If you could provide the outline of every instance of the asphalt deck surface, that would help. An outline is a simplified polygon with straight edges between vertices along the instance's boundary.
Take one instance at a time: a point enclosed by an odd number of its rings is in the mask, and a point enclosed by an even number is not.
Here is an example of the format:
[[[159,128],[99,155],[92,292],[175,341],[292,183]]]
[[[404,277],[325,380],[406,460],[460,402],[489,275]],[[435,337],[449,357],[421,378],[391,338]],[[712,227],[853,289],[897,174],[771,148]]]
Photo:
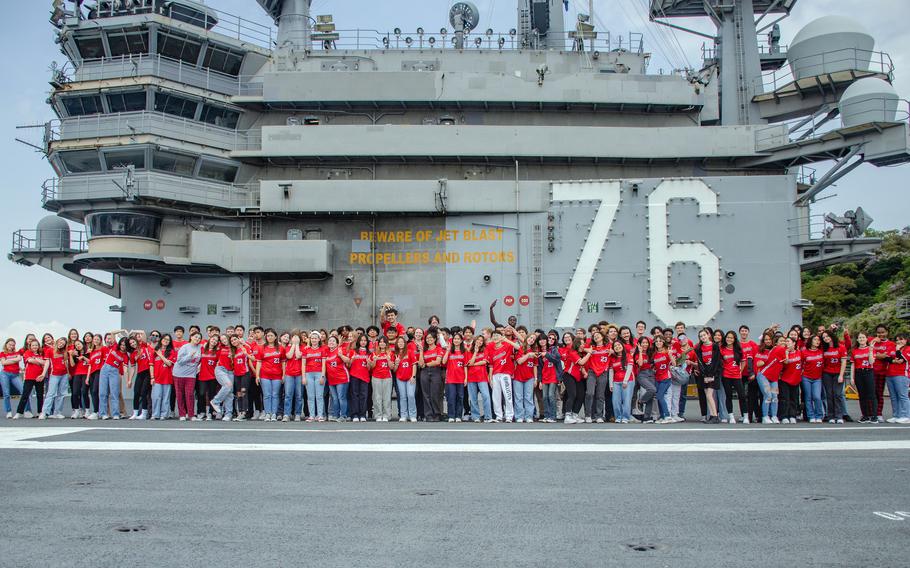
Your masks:
[[[889,425],[706,425],[690,422],[675,425],[419,424],[378,423],[354,424],[163,422],[0,419],[0,476],[5,513],[0,525],[0,566],[426,566],[736,566],[908,566],[910,556],[910,427]]]

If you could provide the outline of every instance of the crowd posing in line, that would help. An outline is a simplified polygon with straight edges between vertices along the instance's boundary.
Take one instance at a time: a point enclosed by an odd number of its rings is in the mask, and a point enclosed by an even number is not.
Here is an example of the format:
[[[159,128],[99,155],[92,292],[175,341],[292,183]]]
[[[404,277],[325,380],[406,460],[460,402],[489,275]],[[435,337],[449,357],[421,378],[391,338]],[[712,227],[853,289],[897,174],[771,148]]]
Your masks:
[[[852,337],[847,329],[768,326],[754,342],[747,326],[727,331],[703,328],[690,340],[681,321],[672,329],[639,322],[632,328],[605,322],[565,332],[526,329],[512,317],[505,326],[496,321],[493,302],[490,308],[491,327],[443,327],[434,315],[425,327],[404,327],[393,304],[385,304],[380,311],[380,326],[304,331],[283,331],[238,325],[224,329],[175,326],[172,333],[118,330],[103,335],[70,330],[66,337],[28,335],[21,346],[7,338],[0,353],[1,380],[6,418],[63,418],[65,397],[71,396],[72,418],[115,420],[126,414],[121,386],[133,391],[131,419],[314,421],[388,422],[392,417],[393,392],[399,422],[459,422],[670,423],[685,421],[686,386],[695,383],[702,422],[735,424],[734,393],[742,423],[793,424],[799,422],[841,424],[849,420],[844,387],[851,384],[859,394],[862,423],[883,423],[884,391],[889,388],[893,423],[910,424],[910,347],[903,333],[891,339],[886,325]],[[21,393],[14,413],[11,394]]]

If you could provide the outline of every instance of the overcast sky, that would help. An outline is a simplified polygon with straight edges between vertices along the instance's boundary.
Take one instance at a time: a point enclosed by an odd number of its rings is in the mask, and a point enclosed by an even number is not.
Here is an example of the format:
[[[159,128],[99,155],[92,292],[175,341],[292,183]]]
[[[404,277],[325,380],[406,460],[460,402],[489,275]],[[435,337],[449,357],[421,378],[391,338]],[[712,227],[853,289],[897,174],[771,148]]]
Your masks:
[[[13,230],[33,227],[46,212],[40,206],[40,184],[54,173],[40,154],[13,140],[20,135],[35,140],[41,137],[15,130],[18,125],[45,123],[54,116],[46,103],[50,63],[65,61],[53,41],[53,29],[47,21],[51,0],[7,1],[2,3],[9,9],[15,3],[16,9],[0,20],[0,73],[6,86],[0,111],[0,201],[2,209],[0,231],[3,253],[9,252]],[[67,327],[98,330],[114,328],[120,319],[107,308],[118,301],[43,269],[22,267],[0,259],[0,339],[12,335],[20,341],[26,331],[61,333]],[[815,18],[833,13],[854,17],[871,31],[877,40],[876,49],[889,53],[896,66],[896,87],[901,96],[910,97],[910,70],[906,70],[910,45],[907,23],[910,19],[910,3],[906,0],[800,0],[792,17],[781,24],[785,45],[803,25]],[[826,192],[834,196],[820,203],[816,212],[842,212],[860,205],[875,219],[874,229],[898,228],[910,224],[910,210],[906,190],[910,167],[880,168],[864,165]],[[645,33],[645,48],[654,54],[651,67],[653,73],[686,65],[700,67],[702,38],[668,30],[647,21],[647,0],[596,0],[595,9],[597,28],[626,36],[630,31]],[[332,13],[339,29],[394,29],[415,30],[419,25],[430,31],[446,26],[449,0],[349,0],[343,1],[313,0],[313,14]],[[475,0],[482,17],[480,26],[504,32],[515,25],[515,2],[504,0]],[[207,0],[208,5],[267,25],[271,23],[255,0]],[[574,22],[576,10],[587,11],[587,1],[571,0],[566,22]],[[676,22],[704,31],[713,31],[707,21],[692,20]]]

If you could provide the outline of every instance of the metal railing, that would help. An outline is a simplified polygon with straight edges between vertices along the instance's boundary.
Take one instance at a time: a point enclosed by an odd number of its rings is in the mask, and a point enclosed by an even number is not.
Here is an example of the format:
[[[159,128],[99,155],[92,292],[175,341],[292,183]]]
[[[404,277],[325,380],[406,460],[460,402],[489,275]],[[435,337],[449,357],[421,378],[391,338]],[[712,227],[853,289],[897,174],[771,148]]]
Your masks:
[[[93,81],[131,77],[154,76],[224,94],[232,95],[241,94],[241,86],[250,81],[253,76],[235,76],[216,71],[190,63],[156,54],[133,54],[115,57],[84,60],[73,74],[73,81]]]
[[[881,74],[893,79],[894,65],[892,59],[887,53],[851,48],[846,48],[790,60],[788,65],[776,71],[765,73],[753,86],[755,94],[774,92],[778,89],[797,81],[793,69],[799,67],[801,74],[808,76],[820,76],[829,74],[831,68],[838,68],[844,70],[851,70]]]
[[[132,183],[128,185],[125,173],[75,175],[48,179],[42,184],[42,206],[49,202],[72,201],[84,201],[104,199],[125,199],[124,188],[127,188],[131,196],[242,210],[258,208],[260,192],[259,183],[239,184],[230,184],[153,171],[135,171],[132,176]]]
[[[84,252],[88,250],[87,241],[87,233],[83,231],[75,231],[68,229],[20,229],[13,233],[11,251],[16,252]]]
[[[770,46],[763,42],[759,42],[757,46],[760,56],[765,55],[778,55],[786,57],[788,50],[788,46],[786,45]],[[701,49],[702,53],[702,59],[704,60],[717,58],[717,50],[715,46],[710,46],[706,43],[702,43]]]
[[[228,150],[246,147],[246,133],[231,129],[155,111],[140,111],[134,112],[79,116],[62,119],[55,119],[49,122],[46,131],[49,143],[61,140],[70,140],[120,136],[133,136],[141,134],[151,134]]]
[[[157,14],[199,27],[235,39],[269,49],[273,47],[276,32],[273,26],[258,23],[215,8],[205,4],[203,11],[188,11],[185,7],[181,9],[179,5],[167,4],[155,9],[153,0],[144,0],[140,2],[133,2],[127,7],[125,2],[102,1],[96,4],[87,16],[92,19],[128,16],[146,14]]]

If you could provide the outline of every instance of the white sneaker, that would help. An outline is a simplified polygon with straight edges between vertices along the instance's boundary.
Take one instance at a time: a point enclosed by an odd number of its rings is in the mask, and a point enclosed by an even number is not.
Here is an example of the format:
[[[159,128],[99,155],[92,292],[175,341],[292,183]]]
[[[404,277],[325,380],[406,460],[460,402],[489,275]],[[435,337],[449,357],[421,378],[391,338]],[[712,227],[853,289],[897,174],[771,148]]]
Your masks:
[[[114,417],[113,415],[113,420],[120,420],[121,418],[121,416],[119,415],[115,415]]]
[[[409,419],[409,422],[416,423],[418,421],[416,417]],[[366,419],[362,420],[365,421],[365,420]]]
[[[402,422],[407,422],[407,418],[403,417],[402,417],[397,421]],[[449,422],[453,422],[453,420],[451,419],[449,419]]]
[[[603,418],[597,418],[595,421],[596,423],[601,424],[605,422]]]
[[[906,424],[910,423],[910,418],[904,417],[896,419],[896,423],[901,424]]]
[[[771,419],[772,423],[777,424],[781,423],[780,419],[776,416],[772,416]]]
[[[134,410],[132,414],[128,419],[129,420],[134,420],[138,418],[138,411]]]
[[[98,418],[98,414],[93,412],[94,413],[89,414],[87,417],[88,420],[97,420]]]
[[[23,416],[28,419],[29,419],[33,418],[34,414],[30,411],[26,411]]]
[[[51,418],[59,420],[61,419],[65,419],[65,417],[63,414],[59,413],[55,414],[56,415],[51,416]]]
[[[575,424],[577,423],[577,419],[575,418],[573,414],[570,413],[565,415],[564,424]]]
[[[447,422],[449,423],[453,423],[455,422],[454,418],[448,418]]]
[[[844,424],[844,420],[842,419],[837,419],[836,422],[836,424]]]
[[[893,417],[886,420],[887,423],[896,423],[898,419],[895,417]]]
[[[23,415],[18,413],[15,413],[10,419],[17,420],[23,417]]]
[[[584,420],[585,423],[589,423],[589,424],[593,422],[593,421],[590,417],[586,417]]]
[[[179,419],[179,421],[187,421],[187,417],[185,416],[180,416]]]
[[[203,421],[201,420],[203,419],[198,416],[193,416],[191,419],[191,421]]]
[[[456,418],[455,421],[457,423],[461,423],[463,421],[462,418]],[[527,418],[526,422],[530,422],[532,420],[528,419]]]
[[[736,422],[735,417],[731,414],[728,418],[728,423],[731,424],[736,424]]]
[[[773,423],[771,419],[772,418],[765,416],[767,417],[763,417],[762,422],[764,424],[771,424]]]
[[[260,411],[254,410],[251,420],[260,420],[261,418],[260,414],[261,415]]]
[[[13,415],[13,413],[11,412],[7,412],[6,414],[6,418],[8,419],[12,419]]]
[[[742,420],[742,424],[750,424],[750,420],[749,420],[748,416],[743,416]]]
[[[301,420],[302,419],[300,414],[299,414],[295,416],[294,419],[295,422],[300,422]]]
[[[45,420],[47,417],[45,413],[43,412],[42,412],[38,415],[38,419],[41,420]]]
[[[282,422],[290,422],[290,417],[287,415],[286,415],[282,418]]]
[[[73,412],[71,416],[71,419],[78,419],[80,416],[80,411],[77,410]]]

